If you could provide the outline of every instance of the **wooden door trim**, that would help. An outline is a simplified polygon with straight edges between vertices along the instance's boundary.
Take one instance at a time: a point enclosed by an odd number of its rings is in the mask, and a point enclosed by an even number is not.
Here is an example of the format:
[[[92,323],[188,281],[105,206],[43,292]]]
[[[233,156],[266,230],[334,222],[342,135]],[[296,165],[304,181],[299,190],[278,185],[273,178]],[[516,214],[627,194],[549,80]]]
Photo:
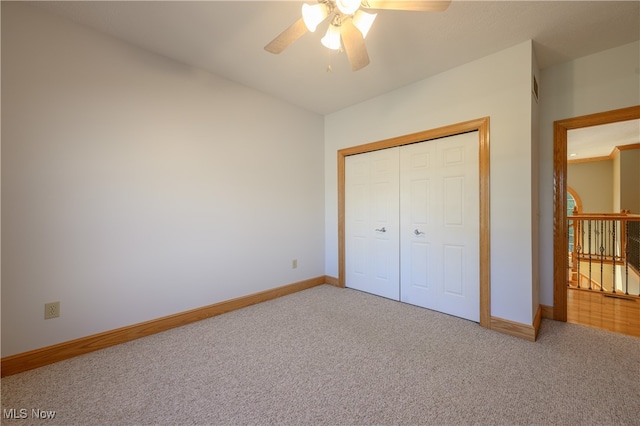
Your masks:
[[[568,130],[576,129],[636,119],[640,119],[640,106],[631,107],[555,121],[554,128],[553,183],[554,181],[553,198],[554,214],[553,218],[554,242],[554,254],[553,269],[554,293],[553,320],[567,322],[567,277],[566,258],[568,249],[566,212],[567,204],[567,134]]]
[[[489,137],[490,121],[489,117],[477,119],[415,133],[338,150],[337,157],[338,171],[338,282],[340,287],[345,287],[346,276],[345,261],[345,158],[349,156],[389,148],[477,131],[479,136],[479,203],[480,245],[479,249],[480,261],[479,269],[480,275],[480,325],[487,328],[491,328],[490,287],[490,218],[489,179],[490,175],[489,150]]]

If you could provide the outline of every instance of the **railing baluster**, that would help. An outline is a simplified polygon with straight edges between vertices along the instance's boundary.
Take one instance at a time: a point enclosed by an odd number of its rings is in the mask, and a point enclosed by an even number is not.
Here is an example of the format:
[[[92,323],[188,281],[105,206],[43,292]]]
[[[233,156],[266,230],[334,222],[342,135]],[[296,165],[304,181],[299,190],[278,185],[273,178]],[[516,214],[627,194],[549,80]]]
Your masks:
[[[606,244],[607,242],[609,246],[606,252],[607,254],[611,252],[611,247],[610,249],[612,231],[611,230],[611,223],[609,220],[607,223],[607,231],[608,237],[606,241]]]
[[[606,244],[604,236],[604,220],[600,220],[600,291],[604,291],[604,277],[603,273],[604,257],[604,253],[605,249],[604,244]]]
[[[613,278],[612,285],[612,292],[616,294],[616,255],[617,251],[616,246],[616,224],[614,221],[612,228],[612,244],[613,248],[612,265]]]
[[[592,220],[588,220],[588,233],[589,255],[589,263],[588,261],[589,269],[589,290],[592,290],[592,236]]]
[[[629,230],[626,221],[622,223],[625,234],[625,242],[624,246],[625,262],[625,294],[627,295],[629,294],[628,290],[629,270],[629,261],[628,263],[629,255],[628,247],[629,235]]]
[[[578,223],[578,227],[580,235],[580,242],[576,246],[576,252],[577,274],[577,288],[581,288],[581,277],[580,272],[581,266],[580,257],[581,259],[582,244],[584,240],[584,229],[583,222],[581,219]]]

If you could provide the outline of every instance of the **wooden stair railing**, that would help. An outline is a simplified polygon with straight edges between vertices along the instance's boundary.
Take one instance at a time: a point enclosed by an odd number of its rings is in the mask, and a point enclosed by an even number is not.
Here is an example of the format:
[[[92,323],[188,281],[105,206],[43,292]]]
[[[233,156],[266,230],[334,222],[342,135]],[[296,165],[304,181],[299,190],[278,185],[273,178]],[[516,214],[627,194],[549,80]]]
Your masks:
[[[640,280],[632,280],[630,294],[629,272],[640,272],[640,215],[634,215],[627,211],[619,213],[579,213],[574,209],[574,214],[568,217],[569,229],[573,229],[573,250],[568,257],[568,286],[617,293],[640,295]],[[612,289],[608,290],[601,285],[604,281],[603,271],[605,265],[611,264],[612,278],[611,276]],[[598,275],[598,266],[599,270],[600,282],[593,277]],[[622,286],[618,286],[617,278],[621,278]],[[586,286],[582,284],[586,279]]]

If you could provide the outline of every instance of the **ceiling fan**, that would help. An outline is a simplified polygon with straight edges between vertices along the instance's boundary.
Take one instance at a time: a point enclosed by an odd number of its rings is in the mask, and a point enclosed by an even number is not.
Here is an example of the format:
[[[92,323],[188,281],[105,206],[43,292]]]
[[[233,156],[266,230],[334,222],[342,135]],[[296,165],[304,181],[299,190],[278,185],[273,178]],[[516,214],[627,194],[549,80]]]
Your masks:
[[[317,4],[310,5],[306,3],[302,5],[302,17],[265,46],[265,50],[275,54],[279,54],[290,45],[309,31],[314,32],[319,24],[330,18],[329,28],[320,42],[326,47],[333,50],[339,50],[343,48],[351,65],[352,70],[357,71],[370,63],[364,40],[377,14],[364,12],[371,9],[386,10],[415,11],[443,11],[448,8],[451,0],[419,0],[415,1],[405,0],[318,0]]]

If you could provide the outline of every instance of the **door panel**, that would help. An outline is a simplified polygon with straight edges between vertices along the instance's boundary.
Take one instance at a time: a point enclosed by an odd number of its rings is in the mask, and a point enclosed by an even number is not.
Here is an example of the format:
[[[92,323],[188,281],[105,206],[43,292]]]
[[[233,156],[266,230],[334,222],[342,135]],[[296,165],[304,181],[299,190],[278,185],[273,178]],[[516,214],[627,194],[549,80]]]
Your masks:
[[[401,248],[400,257],[401,283],[400,300],[409,303],[431,309],[437,310],[439,305],[435,296],[437,289],[437,282],[441,282],[442,270],[441,257],[438,253],[437,238],[435,224],[439,223],[442,215],[442,203],[437,203],[442,191],[436,175],[438,167],[436,141],[413,144],[402,147],[400,158],[401,177],[400,182]]]
[[[464,268],[464,264],[463,260],[464,256],[464,246],[445,245],[443,250],[444,275],[443,279],[444,287],[444,292],[451,295],[463,296],[463,283],[462,279]]]
[[[464,198],[464,177],[457,176],[455,177],[447,177],[443,179],[443,208],[444,212],[443,217],[445,226],[463,226]]]
[[[411,242],[412,245],[411,250],[411,269],[409,277],[411,280],[410,285],[412,286],[424,288],[426,289],[429,285],[428,278],[429,277],[427,263],[428,263],[429,243]]]
[[[400,300],[409,303],[479,322],[479,190],[478,133],[473,132],[465,134],[404,146],[400,155],[401,180],[400,184],[401,220],[400,235],[401,289]]]
[[[367,242],[365,238],[354,236],[351,241],[352,241],[353,245],[351,246],[352,250],[352,270],[354,275],[364,276],[366,273],[367,262],[366,261],[366,244]]]
[[[399,226],[399,148],[388,149],[351,156],[345,158],[345,212],[346,286],[399,301],[399,266],[398,262],[399,242],[398,230]]]
[[[426,226],[429,222],[429,211],[430,189],[431,180],[427,179],[416,179],[411,182],[410,192],[412,197],[411,210],[411,219],[413,224]]]

